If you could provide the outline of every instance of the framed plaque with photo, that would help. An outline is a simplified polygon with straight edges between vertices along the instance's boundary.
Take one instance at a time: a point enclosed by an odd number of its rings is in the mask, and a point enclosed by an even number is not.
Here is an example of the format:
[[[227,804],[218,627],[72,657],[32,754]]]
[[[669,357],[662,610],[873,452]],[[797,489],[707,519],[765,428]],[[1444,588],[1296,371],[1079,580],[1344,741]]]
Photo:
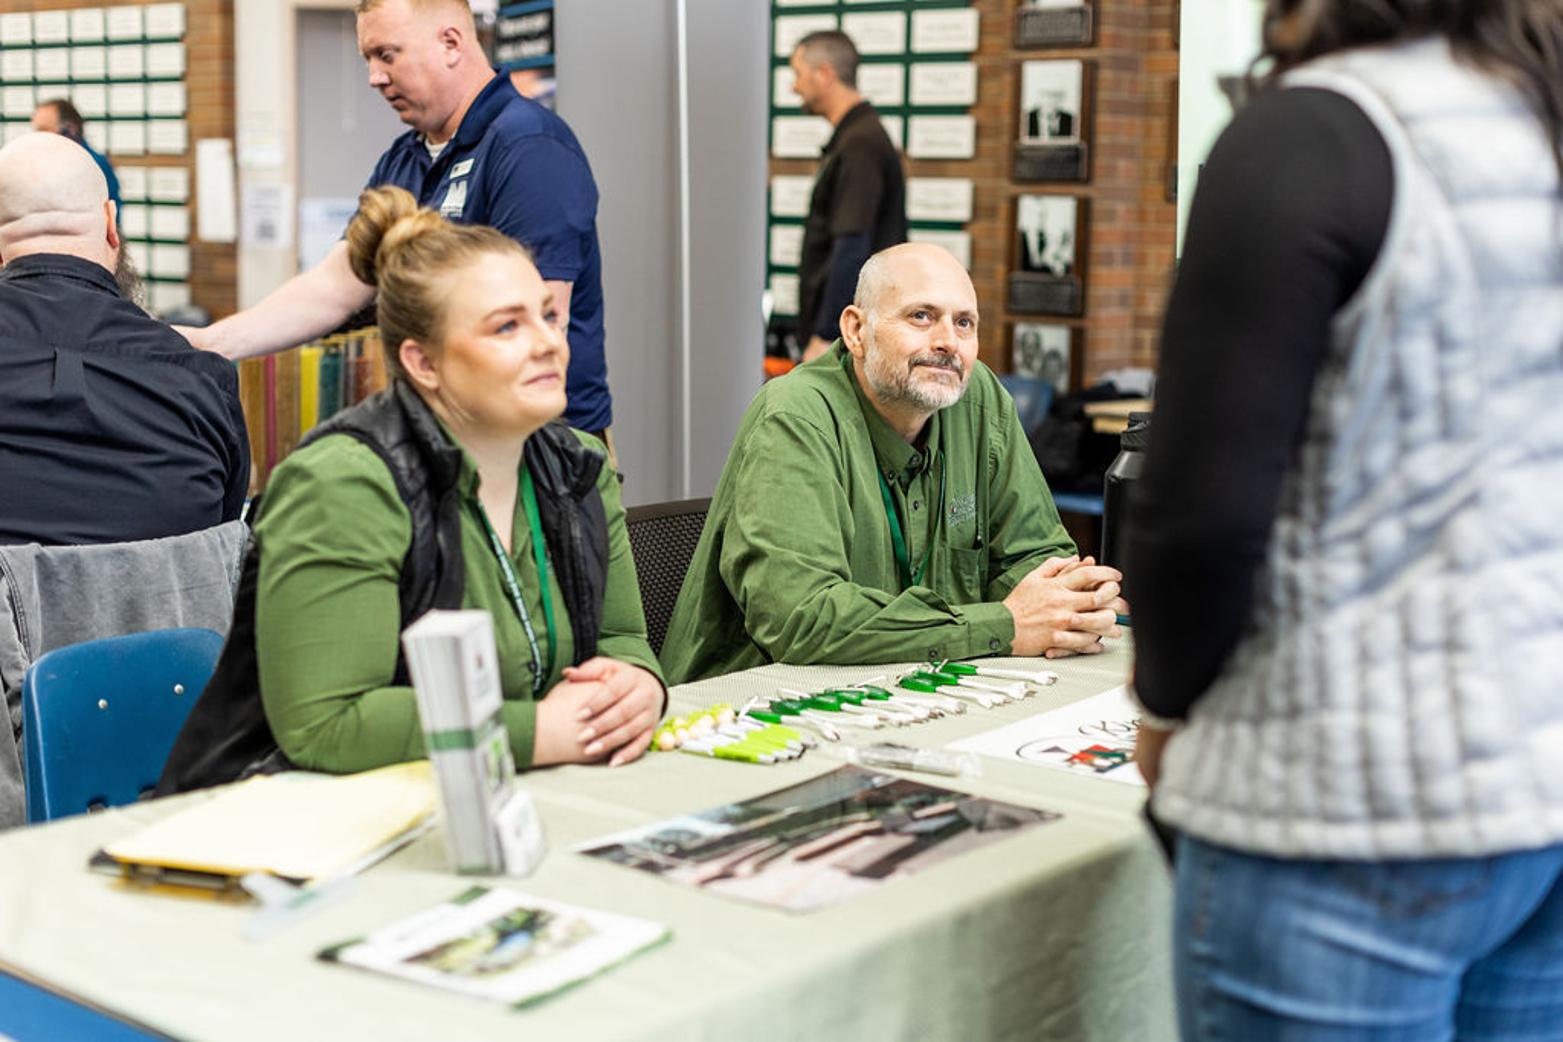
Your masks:
[[[1015,200],[1015,229],[1013,262],[1008,284],[1008,308],[1015,313],[1077,316],[1083,313],[1084,292],[1081,266],[1085,253],[1081,245],[1085,230],[1085,202],[1072,196],[1046,195],[1022,195]]]
[[[1089,46],[1094,43],[1095,15],[1093,0],[1021,0],[1017,11],[1015,37],[1016,47],[1023,48],[1069,47]]]
[[[1015,322],[1012,328],[1011,351],[1011,372],[1044,380],[1054,388],[1055,395],[1060,396],[1070,393],[1077,330],[1061,323],[1037,323]]]
[[[1019,81],[1019,124],[1012,173],[1016,181],[1061,181],[1080,182],[1088,179],[1088,130],[1091,72],[1089,63],[1075,59],[1023,61]]]

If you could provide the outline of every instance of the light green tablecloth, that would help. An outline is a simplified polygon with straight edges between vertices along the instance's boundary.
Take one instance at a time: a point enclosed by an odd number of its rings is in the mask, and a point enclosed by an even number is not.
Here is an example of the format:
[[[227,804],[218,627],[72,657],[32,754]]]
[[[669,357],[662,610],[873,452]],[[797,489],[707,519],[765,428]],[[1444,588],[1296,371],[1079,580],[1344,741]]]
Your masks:
[[[622,769],[573,767],[535,772],[526,777],[544,818],[552,851],[536,875],[510,884],[526,891],[669,923],[672,941],[534,1009],[515,1011],[315,960],[315,951],[446,899],[471,882],[445,873],[442,836],[432,833],[356,881],[352,894],[261,943],[240,939],[249,907],[128,892],[84,867],[91,852],[169,811],[168,800],[0,835],[0,963],[169,1033],[190,1040],[301,1040],[602,1039],[1135,1039],[1174,1039],[1168,953],[1169,883],[1165,865],[1137,817],[1144,790],[1039,767],[985,760],[983,775],[949,782],[967,791],[1062,812],[1064,819],[940,864],[860,899],[800,916],[731,901],[567,852],[570,846],[603,834],[758,794],[828,771],[839,763],[823,748],[793,763],[768,768],[664,753]],[[896,731],[896,740],[938,746],[1121,684],[1129,663],[1126,646],[1105,655],[1051,664],[1063,679],[1035,699]],[[674,690],[675,711],[791,686],[815,688],[888,670],[773,666]]]

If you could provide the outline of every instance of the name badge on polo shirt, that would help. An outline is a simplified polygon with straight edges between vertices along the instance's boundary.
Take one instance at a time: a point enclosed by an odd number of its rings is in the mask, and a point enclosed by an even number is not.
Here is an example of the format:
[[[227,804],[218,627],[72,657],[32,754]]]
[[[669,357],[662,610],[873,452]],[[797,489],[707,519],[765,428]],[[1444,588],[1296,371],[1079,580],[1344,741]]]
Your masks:
[[[448,218],[457,218],[462,216],[467,196],[467,180],[451,181],[446,195],[439,209],[441,216]]]
[[[453,178],[458,178],[469,174],[472,170],[475,162],[475,158],[469,158],[453,165],[450,176]]]

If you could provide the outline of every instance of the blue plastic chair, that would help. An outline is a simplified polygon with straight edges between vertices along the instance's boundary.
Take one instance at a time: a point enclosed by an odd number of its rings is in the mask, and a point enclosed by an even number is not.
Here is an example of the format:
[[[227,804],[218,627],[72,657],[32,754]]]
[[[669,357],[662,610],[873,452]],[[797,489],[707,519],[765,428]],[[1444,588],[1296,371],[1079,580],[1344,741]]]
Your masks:
[[[34,662],[23,678],[23,749],[25,764],[27,820],[32,823],[133,802],[156,784],[182,724],[212,675],[225,638],[210,629],[176,628],[89,641],[51,651]]]
[[[1029,436],[1040,425],[1047,415],[1054,396],[1055,388],[1051,383],[1039,377],[1008,373],[999,375],[1000,383],[1010,394],[1016,405],[1022,428]]]

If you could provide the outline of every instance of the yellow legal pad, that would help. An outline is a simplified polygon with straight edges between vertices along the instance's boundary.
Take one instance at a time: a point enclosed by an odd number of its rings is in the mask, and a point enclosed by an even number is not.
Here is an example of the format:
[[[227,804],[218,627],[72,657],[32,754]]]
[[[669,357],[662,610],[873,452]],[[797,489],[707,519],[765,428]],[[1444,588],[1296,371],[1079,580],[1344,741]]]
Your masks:
[[[436,796],[430,763],[417,761],[346,776],[268,776],[252,778],[105,847],[103,854],[123,866],[191,872],[231,878],[258,871],[297,881],[314,881],[343,870],[421,824],[434,811]]]

